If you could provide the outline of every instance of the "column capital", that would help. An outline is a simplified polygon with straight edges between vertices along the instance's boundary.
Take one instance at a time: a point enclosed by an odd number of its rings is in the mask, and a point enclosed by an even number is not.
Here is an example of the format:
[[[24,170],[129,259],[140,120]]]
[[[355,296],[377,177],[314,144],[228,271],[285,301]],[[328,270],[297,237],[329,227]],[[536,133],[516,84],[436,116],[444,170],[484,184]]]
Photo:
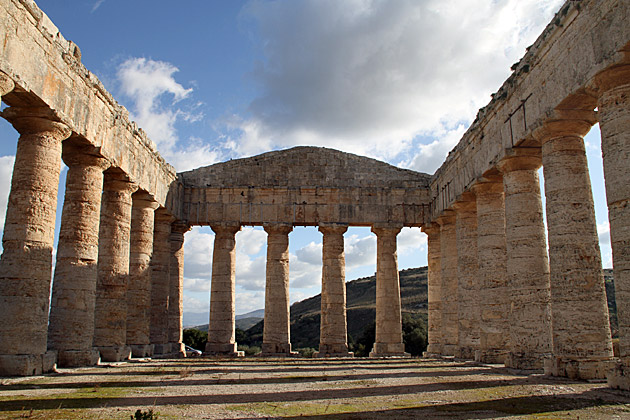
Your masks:
[[[449,224],[454,224],[455,222],[455,212],[452,210],[446,210],[436,219],[436,223],[437,223],[442,227]]]
[[[497,167],[502,174],[520,170],[538,170],[542,165],[541,148],[518,148],[516,149],[509,149],[505,157],[498,162]]]
[[[191,226],[187,223],[183,221],[179,220],[177,220],[171,224],[171,232],[175,234],[182,235],[191,230]]]
[[[106,191],[114,191],[124,193],[131,195],[138,189],[138,185],[125,179],[126,177],[119,176],[111,177],[106,176],[104,183],[103,190]]]
[[[491,181],[484,181],[475,183],[471,188],[471,189],[476,196],[484,195],[486,194],[490,194],[503,193],[504,191],[503,183],[502,178],[501,180]]]
[[[13,125],[13,126],[21,135],[40,134],[45,133],[60,141],[67,139],[72,133],[70,127],[60,121],[52,110],[46,107],[10,107],[2,111],[2,116]]]
[[[400,232],[403,226],[398,225],[386,224],[374,224],[371,229],[372,232],[378,236],[397,236]]]
[[[269,236],[276,235],[287,235],[293,230],[293,226],[289,224],[268,224],[262,226],[265,231]]]
[[[591,83],[595,89],[599,91],[599,94],[625,85],[630,85],[630,64],[627,64],[609,68],[598,74]]]
[[[240,231],[242,227],[240,224],[214,224],[209,226],[212,229],[216,236],[222,236],[224,237],[229,236],[233,237],[236,233]]]
[[[434,223],[430,223],[426,225],[422,226],[421,230],[425,233],[430,237],[438,236],[440,233],[440,228],[439,224],[436,222]]]
[[[348,227],[347,225],[337,224],[319,224],[318,229],[321,233],[325,235],[334,234],[342,235],[346,232]]]
[[[166,223],[170,224],[176,220],[176,219],[167,209],[163,207],[159,207],[155,212],[155,223]]]
[[[464,192],[458,201],[452,204],[452,207],[457,213],[462,212],[472,212],[476,211],[476,199],[475,195],[471,192]]]
[[[0,72],[0,97],[5,95],[13,90],[15,86],[14,81],[9,76],[2,72]]]
[[[111,166],[111,163],[105,158],[97,154],[97,152],[94,147],[79,145],[74,143],[73,139],[72,139],[63,143],[62,156],[64,163],[70,167],[84,167],[86,166],[97,167],[105,171]]]
[[[144,208],[156,210],[159,206],[159,205],[150,194],[143,190],[137,190],[132,196],[133,201],[133,205],[139,208]]]
[[[597,113],[593,110],[554,110],[554,117],[550,120],[544,122],[542,126],[533,131],[533,137],[541,143],[541,145],[551,140],[562,137],[584,137],[591,129],[593,125],[597,123]]]

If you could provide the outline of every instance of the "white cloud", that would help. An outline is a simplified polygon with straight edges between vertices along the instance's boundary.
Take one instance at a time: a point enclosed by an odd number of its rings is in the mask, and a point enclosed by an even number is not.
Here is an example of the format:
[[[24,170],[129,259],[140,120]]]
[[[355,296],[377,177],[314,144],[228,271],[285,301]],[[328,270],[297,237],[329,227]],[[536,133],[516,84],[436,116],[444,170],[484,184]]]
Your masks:
[[[190,296],[184,295],[183,298],[183,304],[186,312],[201,313],[209,311],[209,299],[205,301],[200,300]]]
[[[420,228],[414,228],[404,227],[397,237],[397,247],[399,255],[408,255],[421,250],[425,249],[427,242],[427,236],[422,232]]]
[[[361,238],[357,234],[353,235],[345,235],[345,244],[344,248],[346,261],[346,266],[347,270],[353,269],[361,266],[372,265],[376,264],[376,237],[373,233]]]
[[[210,285],[212,265],[212,255],[214,243],[214,234],[209,232],[207,229],[203,230],[199,227],[194,227],[191,231],[185,234],[184,253],[184,289],[191,291],[210,291]]]
[[[296,257],[301,261],[313,265],[322,265],[322,248],[323,244],[321,243],[310,242],[309,244],[302,248],[296,251]]]
[[[264,308],[264,292],[250,291],[241,291],[236,294],[236,300],[235,304],[236,308],[236,313],[241,314]]]
[[[91,10],[91,13],[93,13],[106,1],[104,0],[97,0],[94,4]]]
[[[250,103],[249,117],[235,116],[228,124],[230,129],[240,128],[240,133],[231,137],[228,143],[241,154],[251,154],[274,148],[303,144],[328,146],[348,151],[391,159],[402,151],[408,151],[416,137],[457,130],[461,121],[470,122],[479,108],[487,103],[491,95],[509,75],[511,64],[521,57],[563,0],[423,0],[351,0],[340,2],[335,0],[273,1],[254,0],[248,3],[242,14],[244,20],[257,30],[264,59],[256,65],[250,76],[260,85],[261,94]],[[437,161],[452,146],[448,143],[425,150],[435,154]]]
[[[245,227],[236,234],[236,249],[237,253],[248,255],[255,255],[260,252],[267,241],[267,234],[264,230],[251,227]]]
[[[290,278],[291,296],[295,295],[294,289],[304,289],[316,286],[321,285],[322,267],[322,261],[321,254],[320,252],[318,261],[305,261],[296,255],[292,254],[290,256],[289,268]]]
[[[427,144],[419,144],[417,147],[417,153],[412,157],[410,161],[402,162],[401,166],[421,172],[432,174],[441,166],[448,154],[457,144],[467,129],[462,123],[454,129],[450,130],[439,129],[433,134],[437,139]]]
[[[11,186],[11,182],[13,167],[15,156],[2,156],[0,159],[0,225],[0,231],[3,231],[9,194]]]

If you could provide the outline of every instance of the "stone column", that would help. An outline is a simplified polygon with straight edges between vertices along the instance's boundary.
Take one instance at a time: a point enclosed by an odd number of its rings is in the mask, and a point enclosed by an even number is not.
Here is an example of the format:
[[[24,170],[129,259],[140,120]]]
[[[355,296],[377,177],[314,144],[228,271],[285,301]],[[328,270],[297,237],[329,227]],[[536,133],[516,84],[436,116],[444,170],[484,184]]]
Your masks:
[[[51,120],[45,110],[8,108],[2,113],[20,133],[17,149],[3,235],[3,252],[0,263],[0,375],[37,375],[53,370],[57,355],[47,351],[47,335],[49,300],[58,187],[61,162],[62,141],[70,135],[71,131],[67,126]],[[0,77],[0,95],[12,90],[13,83]]]
[[[477,183],[471,188],[476,197],[477,213],[477,239],[478,275],[480,290],[480,349],[475,355],[475,360],[484,363],[504,363],[508,348],[509,328],[508,320],[509,304],[509,296],[506,266],[507,253],[506,248],[505,219],[505,206],[502,178]]]
[[[538,149],[516,149],[517,154],[504,158],[499,164],[499,168],[503,174],[505,197],[507,264],[508,283],[510,286],[511,308],[509,316],[510,332],[510,347],[505,363],[507,367],[522,370],[538,370],[543,368],[544,360],[551,356],[551,324],[549,270],[538,173],[541,161]]]
[[[453,356],[457,353],[459,337],[458,292],[458,282],[457,275],[458,259],[456,233],[456,223],[454,211],[447,210],[438,218],[437,222],[440,226],[441,282],[442,310],[441,329],[442,327],[442,355],[449,356]]]
[[[267,243],[267,253],[265,299],[264,328],[263,335],[262,354],[266,356],[284,356],[292,354],[291,350],[290,335],[289,272],[289,234],[293,228],[289,225],[269,225],[263,227],[268,234]]]
[[[171,233],[171,224],[175,219],[165,208],[160,208],[155,212],[154,221],[153,256],[151,263],[151,305],[150,328],[150,341],[153,348],[154,355],[167,355],[170,351],[170,347],[168,344],[168,315],[170,284],[170,273],[171,251],[170,237]]]
[[[182,222],[176,222],[171,225],[170,243],[171,247],[170,275],[168,318],[168,338],[171,354],[178,357],[185,357],[185,349],[182,341],[183,325],[183,291],[184,269],[184,234],[190,230],[190,226]]]
[[[621,362],[609,376],[608,381],[610,386],[630,390],[630,173],[628,169],[630,158],[630,64],[610,69],[597,77],[598,98],[598,116],[602,138],[602,150],[613,260],[618,323],[619,327],[619,354]]]
[[[215,233],[215,238],[212,265],[212,275],[208,342],[206,346],[205,353],[209,355],[232,356],[244,356],[243,352],[238,352],[235,337],[235,235],[242,228],[237,225],[212,225],[212,229]]]
[[[556,120],[547,123],[534,134],[542,143],[542,155],[546,200],[546,209],[549,243],[553,356],[545,370],[547,374],[575,379],[604,379],[610,366],[613,354],[606,295],[590,180],[583,137],[596,121],[594,111],[571,111],[569,116],[565,111],[566,120]]]
[[[103,190],[104,170],[109,167],[109,162],[105,159],[64,143],[63,158],[69,168],[67,173],[65,199],[63,207],[52,293],[48,341],[49,348],[58,351],[58,365],[62,367],[73,367],[96,365],[100,359],[98,350],[93,347],[95,306],[101,201]]]
[[[323,242],[322,257],[323,261],[322,274],[320,339],[319,350],[315,357],[352,357],[353,353],[348,351],[347,334],[346,299],[345,270],[344,233],[348,230],[346,225],[321,225],[318,230],[323,234]]]
[[[405,353],[402,331],[400,288],[397,261],[397,244],[396,239],[401,227],[375,227],[371,229],[377,236],[377,262],[376,285],[376,336],[374,345],[369,357],[386,357],[391,356],[408,357],[409,353]]]
[[[477,241],[477,218],[475,195],[467,193],[462,200],[454,203],[453,207],[456,212],[457,271],[458,348],[455,356],[460,358],[473,360],[476,352],[480,347],[480,333],[479,329],[480,317],[480,302],[478,268]]]
[[[150,266],[153,253],[154,223],[155,211],[158,205],[149,194],[143,191],[139,191],[132,195],[133,204],[130,237],[130,247],[129,280],[127,292],[127,344],[131,349],[133,357],[149,357],[153,355],[153,347],[150,343],[151,295],[151,271]]]
[[[440,228],[438,224],[430,224],[422,228],[423,232],[427,234],[428,254],[428,345],[425,357],[440,356],[442,352],[442,312],[441,289],[441,265]]]
[[[127,286],[129,278],[130,237],[132,204],[132,194],[137,189],[136,185],[125,180],[123,175],[111,174],[106,171],[101,206],[101,211],[99,235],[98,274],[96,291],[94,345],[99,351],[103,361],[116,362],[131,358],[131,348],[126,344],[127,294]]]

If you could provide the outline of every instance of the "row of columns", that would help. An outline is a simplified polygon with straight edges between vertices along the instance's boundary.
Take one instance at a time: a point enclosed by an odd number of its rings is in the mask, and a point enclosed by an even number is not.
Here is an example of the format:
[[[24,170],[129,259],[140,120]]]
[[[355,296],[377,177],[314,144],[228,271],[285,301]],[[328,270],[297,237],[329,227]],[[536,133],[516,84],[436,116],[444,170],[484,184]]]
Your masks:
[[[592,195],[583,137],[598,120],[600,124],[611,234],[619,325],[621,365],[613,372],[614,386],[628,387],[627,368],[630,364],[630,321],[628,312],[630,259],[628,252],[630,217],[630,194],[627,164],[630,136],[629,84],[619,85],[621,81],[630,82],[630,71],[625,69],[624,77],[606,78],[610,85],[600,84],[598,112],[577,110],[557,111],[556,116],[533,133],[541,146],[537,148],[519,148],[499,162],[495,172],[474,185],[455,205],[424,230],[429,236],[429,354],[454,356],[505,365],[519,370],[542,369],[550,375],[587,379],[604,379],[614,366],[606,297]],[[538,174],[541,165],[544,171],[548,243],[548,252]]]
[[[183,234],[189,227],[176,224],[144,191],[136,192],[137,187],[107,161],[85,146],[76,138],[70,138],[71,130],[61,122],[56,122],[47,108],[11,108],[4,110],[3,115],[20,132],[3,237],[3,254],[0,260],[0,314],[4,322],[0,325],[0,375],[32,375],[53,370],[56,362],[59,367],[90,366],[102,361],[119,361],[134,356],[147,356],[157,353],[183,353],[181,340],[183,259]],[[62,158],[68,169],[51,298],[51,275],[59,178]],[[151,311],[157,307],[166,310],[157,317]]]
[[[352,353],[348,351],[347,334],[344,235],[348,227],[344,225],[323,225],[318,228],[323,235],[320,346],[316,357],[352,357]],[[244,354],[237,349],[235,338],[235,235],[241,228],[237,225],[211,225],[215,237],[212,266],[209,331],[205,354],[236,357]],[[264,325],[262,349],[262,356],[293,356],[290,339],[289,264],[289,234],[293,229],[291,225],[278,224],[263,226],[268,235]],[[397,262],[396,239],[401,227],[375,227],[371,229],[377,236],[376,342],[370,355],[374,357],[405,356],[402,334],[400,291]]]

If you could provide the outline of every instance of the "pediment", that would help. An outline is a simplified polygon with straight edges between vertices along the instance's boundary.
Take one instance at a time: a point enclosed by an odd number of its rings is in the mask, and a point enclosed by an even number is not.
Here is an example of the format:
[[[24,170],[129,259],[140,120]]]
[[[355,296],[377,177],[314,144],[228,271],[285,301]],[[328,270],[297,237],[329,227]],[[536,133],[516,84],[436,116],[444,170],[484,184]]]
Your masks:
[[[340,188],[364,187],[413,188],[428,188],[431,176],[410,170],[402,169],[378,160],[327,148],[301,146],[284,150],[274,151],[247,158],[230,160],[179,174],[185,187],[278,187],[296,188],[303,187],[317,187]]]

